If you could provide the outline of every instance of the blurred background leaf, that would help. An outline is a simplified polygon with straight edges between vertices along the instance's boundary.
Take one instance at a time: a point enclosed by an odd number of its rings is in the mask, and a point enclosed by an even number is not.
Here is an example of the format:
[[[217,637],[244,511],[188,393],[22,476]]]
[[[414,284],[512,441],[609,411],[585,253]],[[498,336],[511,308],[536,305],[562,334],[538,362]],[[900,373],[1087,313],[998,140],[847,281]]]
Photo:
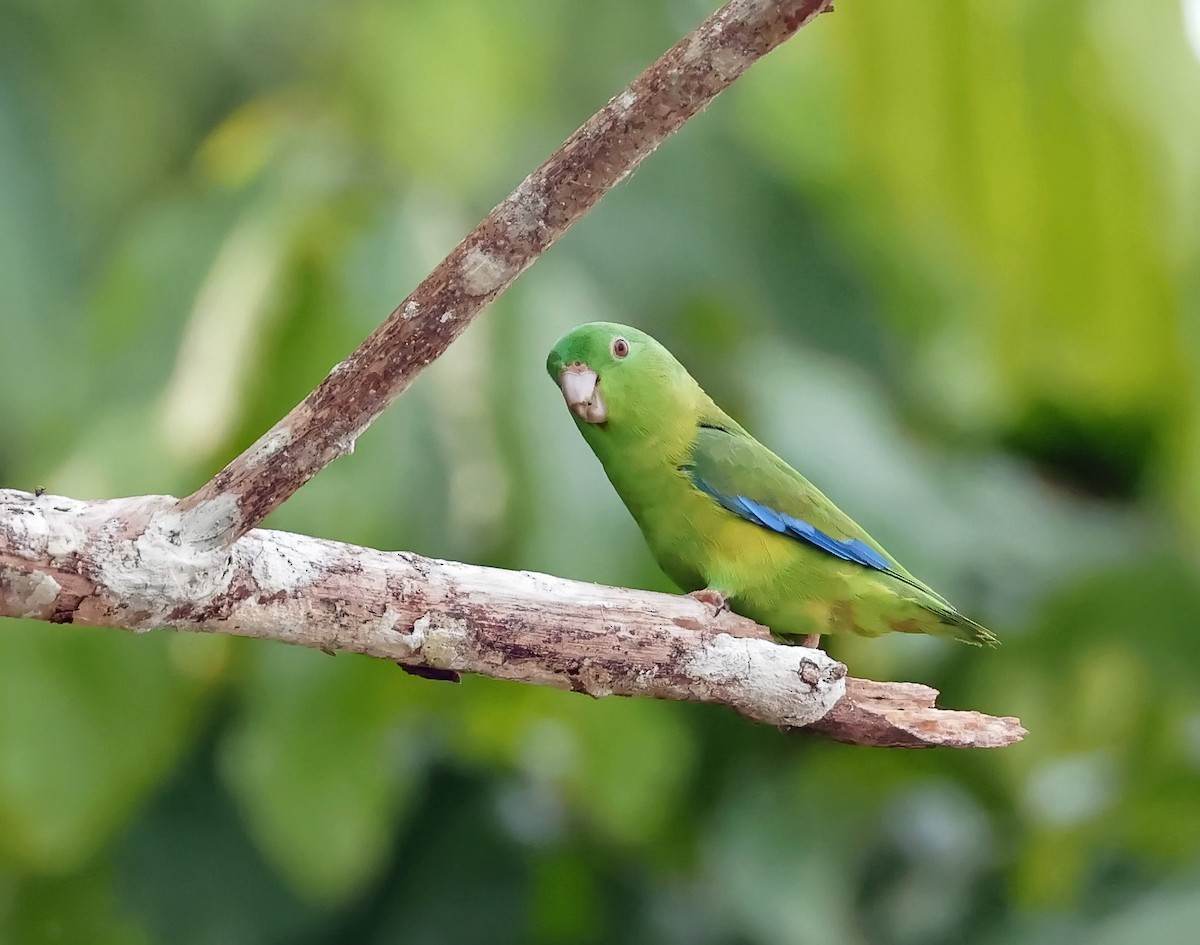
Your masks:
[[[270,525],[379,547],[670,590],[543,373],[544,352],[572,325],[603,317],[637,324],[666,342],[720,402],[815,480],[919,574],[1001,634],[1005,647],[987,655],[926,639],[829,640],[857,674],[938,685],[948,704],[1022,716],[1031,738],[1005,752],[904,754],[850,749],[759,728],[715,707],[601,700],[478,679],[445,687],[363,660],[166,632],[140,637],[8,621],[0,632],[0,941],[129,943],[424,942],[985,945],[1191,940],[1200,885],[1200,585],[1200,143],[1200,4],[1193,0],[930,1],[914,5],[844,3],[768,59],[665,146],[514,287],[342,458],[272,517]],[[336,3],[0,0],[0,484],[88,497],[192,490],[311,389],[538,160],[712,7],[696,1],[358,0]]]

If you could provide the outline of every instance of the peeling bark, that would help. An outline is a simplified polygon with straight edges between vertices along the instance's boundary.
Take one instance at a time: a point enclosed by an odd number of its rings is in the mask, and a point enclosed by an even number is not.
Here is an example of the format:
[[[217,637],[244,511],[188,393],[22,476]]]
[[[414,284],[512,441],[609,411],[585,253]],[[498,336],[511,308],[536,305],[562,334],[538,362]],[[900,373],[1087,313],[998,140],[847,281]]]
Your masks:
[[[227,549],[215,549],[187,531],[173,498],[154,496],[91,502],[0,489],[0,615],[141,631],[162,627],[262,638],[339,653],[356,653],[410,664],[574,690],[595,697],[622,695],[720,703],[761,722],[811,731],[851,743],[896,746],[996,747],[1018,741],[1025,733],[1016,720],[932,708],[934,691],[919,685],[846,680],[846,668],[821,651],[776,644],[764,627],[691,598],[582,583],[531,572],[514,572],[368,549],[284,532],[254,529]]]
[[[1018,719],[1011,717],[996,717],[977,712],[939,709],[935,704],[939,691],[919,683],[884,683],[861,679],[848,679],[845,695],[826,716],[809,726],[806,730],[841,742],[878,747],[916,748],[935,747],[958,748],[989,748],[1004,747],[1022,740],[1027,733]]]

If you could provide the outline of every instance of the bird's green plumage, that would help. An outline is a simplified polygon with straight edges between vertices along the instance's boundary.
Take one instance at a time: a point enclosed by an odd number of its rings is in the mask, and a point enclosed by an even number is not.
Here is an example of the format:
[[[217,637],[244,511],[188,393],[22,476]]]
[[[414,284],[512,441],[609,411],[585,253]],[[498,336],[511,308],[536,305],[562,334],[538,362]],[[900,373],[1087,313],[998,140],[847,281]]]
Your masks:
[[[765,624],[782,637],[844,632],[875,636],[894,631],[947,635],[972,643],[995,643],[995,638],[906,571],[872,538],[813,485],[726,415],[667,350],[642,331],[610,323],[594,323],[578,328],[560,340],[548,357],[547,368],[556,382],[568,366],[581,365],[595,373],[607,416],[601,424],[574,419],[643,534],[662,569],[687,592],[707,588],[724,594],[733,610]],[[886,559],[887,571],[843,558],[793,534],[784,534],[731,509],[738,497],[815,528],[834,542],[863,542],[862,559],[879,560],[869,549]],[[617,338],[627,341],[627,354],[620,356],[612,349]]]

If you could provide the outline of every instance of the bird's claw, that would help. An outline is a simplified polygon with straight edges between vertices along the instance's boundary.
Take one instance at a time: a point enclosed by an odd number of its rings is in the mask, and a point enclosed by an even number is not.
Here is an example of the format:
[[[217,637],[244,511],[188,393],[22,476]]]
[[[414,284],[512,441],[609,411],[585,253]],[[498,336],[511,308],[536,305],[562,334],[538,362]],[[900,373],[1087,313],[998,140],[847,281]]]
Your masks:
[[[713,617],[719,616],[722,613],[730,610],[727,598],[718,591],[708,588],[690,592],[687,596],[691,597],[714,608]]]

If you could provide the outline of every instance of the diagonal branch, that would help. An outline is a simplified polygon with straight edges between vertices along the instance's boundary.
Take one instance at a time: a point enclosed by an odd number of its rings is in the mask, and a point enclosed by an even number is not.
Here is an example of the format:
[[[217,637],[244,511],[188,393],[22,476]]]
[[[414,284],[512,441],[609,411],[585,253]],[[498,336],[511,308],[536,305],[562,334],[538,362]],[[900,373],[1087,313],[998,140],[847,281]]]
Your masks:
[[[358,437],[428,364],[441,355],[469,322],[640,162],[758,60],[831,5],[833,0],[731,0],[662,56],[600,110],[482,220],[350,357],[339,364],[309,396],[202,488],[181,502],[181,509],[198,522],[191,531],[208,544],[228,545],[261,521],[336,457],[352,450]]]
[[[227,549],[202,548],[169,497],[152,496],[92,502],[0,490],[0,615],[142,631],[164,626],[245,636],[562,688],[598,697],[613,694],[720,703],[756,720],[782,726],[810,726],[808,731],[856,744],[909,747],[995,747],[1015,743],[1026,734],[1016,719],[932,709],[934,691],[922,686],[847,680],[845,667],[818,650],[775,644],[762,626],[727,612],[714,617],[706,604],[683,597],[581,583],[529,572],[513,572],[380,551],[282,532],[253,529]]]

